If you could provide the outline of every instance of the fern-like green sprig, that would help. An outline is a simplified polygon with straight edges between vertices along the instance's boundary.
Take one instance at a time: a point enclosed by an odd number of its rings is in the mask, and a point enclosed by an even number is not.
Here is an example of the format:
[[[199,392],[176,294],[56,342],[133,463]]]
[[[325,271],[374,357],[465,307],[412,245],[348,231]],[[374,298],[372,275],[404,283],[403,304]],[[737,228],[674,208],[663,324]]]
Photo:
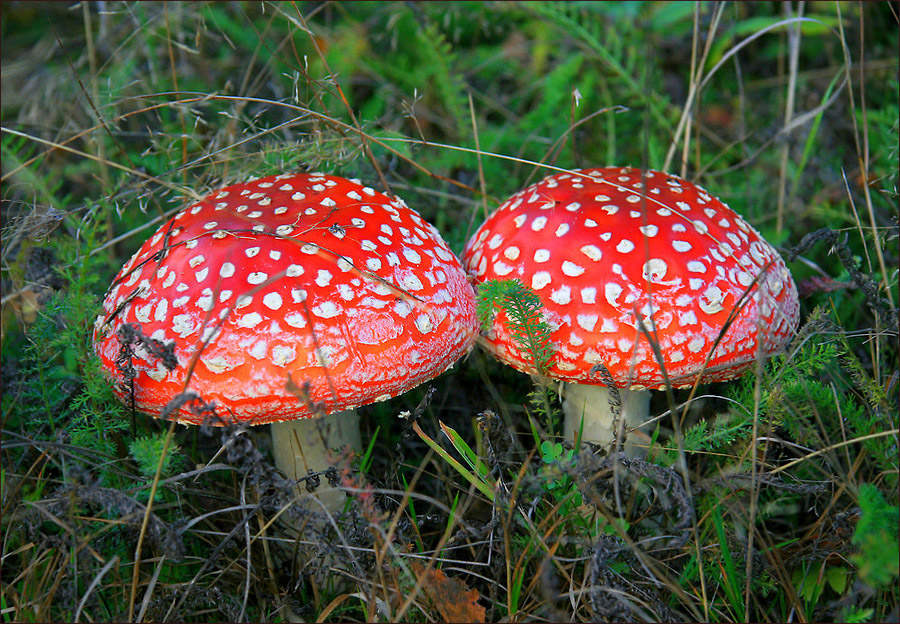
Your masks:
[[[496,307],[506,311],[505,323],[518,347],[531,356],[533,369],[539,378],[546,378],[552,361],[553,349],[550,340],[550,327],[542,318],[542,304],[538,295],[530,288],[517,279],[511,280],[492,280],[480,285],[478,293],[477,314],[485,331],[493,323]],[[558,411],[553,406],[550,394],[551,390],[549,384],[541,383],[529,396],[529,401],[537,414],[541,415],[551,436],[555,433],[559,417]]]
[[[541,318],[542,304],[538,295],[530,288],[517,279],[511,280],[491,280],[481,285],[478,292],[477,313],[484,329],[488,329],[493,321],[495,308],[499,307],[506,312],[506,324],[520,350],[530,354],[535,372],[541,376],[546,376],[553,357],[553,350],[550,341],[550,326]]]

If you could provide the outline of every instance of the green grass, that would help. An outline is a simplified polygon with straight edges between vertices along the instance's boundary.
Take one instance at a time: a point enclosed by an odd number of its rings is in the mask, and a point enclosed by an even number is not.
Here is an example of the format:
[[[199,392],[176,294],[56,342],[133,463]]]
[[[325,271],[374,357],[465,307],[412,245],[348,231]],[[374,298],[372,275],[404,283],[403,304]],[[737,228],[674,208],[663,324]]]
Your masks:
[[[2,3],[2,39],[2,415],[0,620],[5,621],[290,621],[436,621],[452,602],[489,621],[883,621],[897,618],[898,396],[898,17],[893,3],[805,3],[802,17],[786,13],[799,4],[638,2],[104,3]],[[741,214],[782,251],[802,291],[802,329],[787,351],[742,380],[654,399],[651,410],[662,418],[647,460],[623,463],[571,449],[551,435],[556,396],[478,350],[426,387],[364,409],[364,440],[375,440],[349,477],[358,491],[331,524],[311,517],[270,463],[266,430],[170,428],[118,404],[89,345],[101,299],[117,270],[163,220],[192,198],[234,181],[289,170],[331,171],[401,196],[440,230],[456,253],[488,212],[514,192],[559,168],[606,165],[664,168],[698,182]],[[527,308],[523,327],[540,312],[513,293],[495,293]],[[547,362],[539,339],[524,337],[535,363]]]

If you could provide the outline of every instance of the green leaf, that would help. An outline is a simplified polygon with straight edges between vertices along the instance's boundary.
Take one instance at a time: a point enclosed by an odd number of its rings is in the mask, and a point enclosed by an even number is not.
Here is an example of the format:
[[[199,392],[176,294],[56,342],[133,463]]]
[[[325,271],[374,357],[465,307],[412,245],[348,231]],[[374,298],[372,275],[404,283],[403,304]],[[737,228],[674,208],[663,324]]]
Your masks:
[[[561,443],[557,442],[553,442],[546,440],[541,443],[542,460],[546,463],[553,461],[558,461],[561,459],[563,447]]]
[[[872,618],[875,612],[873,608],[866,608],[854,607],[844,611],[838,620],[850,624],[857,624],[871,621]]]
[[[792,581],[799,596],[809,603],[816,603],[825,587],[825,583],[819,580],[820,566],[814,566],[808,569],[801,566],[794,569],[792,573]]]
[[[490,470],[480,459],[475,452],[470,446],[454,429],[439,421],[439,425],[442,431],[449,440],[453,446],[465,460],[471,469],[475,471],[483,480],[488,477]]]
[[[720,509],[717,505],[713,510],[712,517],[720,547],[725,576],[724,583],[724,588],[729,601],[737,616],[738,621],[744,621],[744,601],[742,597],[740,576],[737,570],[729,548]]]
[[[825,576],[829,586],[837,593],[842,596],[847,586],[849,572],[847,568],[840,566],[830,566],[825,569]]]
[[[851,557],[858,570],[861,580],[874,587],[881,587],[893,582],[898,576],[900,564],[900,544],[898,544],[898,507],[888,504],[878,488],[870,484],[862,484],[859,491],[859,503],[861,510],[861,516],[855,529],[852,541],[859,548],[859,552]]]
[[[459,461],[454,458],[434,440],[423,431],[417,422],[413,422],[412,428],[417,435],[433,450],[445,461],[453,467],[457,472],[478,489],[493,503],[495,498],[493,483],[489,484],[484,480],[473,474],[471,470],[466,469]]]

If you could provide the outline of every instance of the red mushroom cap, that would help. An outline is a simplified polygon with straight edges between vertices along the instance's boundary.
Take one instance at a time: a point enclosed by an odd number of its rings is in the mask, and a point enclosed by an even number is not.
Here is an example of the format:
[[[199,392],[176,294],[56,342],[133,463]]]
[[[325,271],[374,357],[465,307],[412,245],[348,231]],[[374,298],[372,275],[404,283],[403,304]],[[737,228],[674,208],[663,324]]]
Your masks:
[[[155,415],[183,389],[193,390],[240,420],[257,424],[314,416],[308,405],[286,389],[288,375],[299,388],[308,383],[310,401],[323,404],[327,413],[390,398],[431,379],[450,367],[473,343],[476,331],[474,293],[456,258],[433,226],[404,204],[355,181],[323,174],[291,174],[265,178],[223,188],[177,214],[157,231],[121,269],[104,301],[105,315],[98,318],[94,334],[95,348],[111,375],[123,380],[115,365],[120,346],[116,331],[124,323],[137,323],[145,335],[173,345],[178,366],[170,371],[144,348],[137,349],[134,397],[138,409]],[[197,417],[183,410],[173,416],[182,422],[196,422]],[[118,386],[120,398],[129,400],[130,392]],[[185,386],[191,364],[194,370]]]
[[[518,278],[541,297],[555,350],[549,375],[555,379],[598,384],[603,382],[588,372],[594,364],[604,363],[619,386],[659,388],[666,383],[647,337],[638,330],[638,318],[656,335],[670,383],[678,387],[692,384],[732,312],[738,309],[703,373],[705,383],[735,378],[754,361],[759,351],[767,355],[779,350],[790,339],[799,319],[799,303],[794,281],[779,254],[740,216],[699,187],[671,174],[618,167],[589,169],[551,176],[513,195],[496,210],[471,238],[463,253],[464,266],[477,282]],[[485,339],[487,347],[500,359],[525,372],[531,372],[531,356],[517,348],[501,310]]]

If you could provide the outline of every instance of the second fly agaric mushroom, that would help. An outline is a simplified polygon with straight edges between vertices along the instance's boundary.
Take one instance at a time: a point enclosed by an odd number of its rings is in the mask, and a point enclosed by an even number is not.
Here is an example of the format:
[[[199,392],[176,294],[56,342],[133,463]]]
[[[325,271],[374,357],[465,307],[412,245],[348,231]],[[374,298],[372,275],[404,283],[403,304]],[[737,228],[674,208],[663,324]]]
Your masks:
[[[471,346],[476,333],[474,294],[458,261],[436,230],[398,198],[391,198],[355,181],[323,174],[287,174],[228,186],[185,208],[162,226],[121,269],[104,301],[104,314],[96,321],[94,345],[123,400],[152,415],[158,415],[172,398],[187,389],[216,404],[225,419],[254,425],[271,422],[276,465],[294,479],[325,468],[327,447],[359,446],[359,427],[352,408],[396,396],[444,372]],[[135,348],[133,383],[127,388],[115,363],[121,349],[117,329],[126,323],[138,325],[145,336],[173,345],[177,366],[170,370],[145,347]],[[198,417],[181,408],[170,416],[182,422],[197,423]],[[343,416],[316,428],[315,417],[342,411]]]
[[[701,373],[704,383],[736,378],[757,359],[779,351],[792,336],[799,318],[798,296],[792,277],[778,253],[741,217],[703,189],[676,176],[655,171],[613,167],[582,170],[553,175],[513,195],[496,210],[470,239],[463,253],[464,266],[479,284],[490,280],[519,279],[540,296],[554,351],[548,376],[568,383],[564,390],[565,434],[568,439],[583,426],[583,440],[604,444],[613,440],[612,419],[606,388],[591,368],[603,363],[620,389],[623,416],[630,427],[637,427],[648,418],[649,390],[664,388],[667,380],[674,388],[693,385]],[[532,373],[532,358],[515,343],[501,310],[483,341],[494,356],[522,371]],[[654,353],[650,340],[658,344],[661,362]]]

